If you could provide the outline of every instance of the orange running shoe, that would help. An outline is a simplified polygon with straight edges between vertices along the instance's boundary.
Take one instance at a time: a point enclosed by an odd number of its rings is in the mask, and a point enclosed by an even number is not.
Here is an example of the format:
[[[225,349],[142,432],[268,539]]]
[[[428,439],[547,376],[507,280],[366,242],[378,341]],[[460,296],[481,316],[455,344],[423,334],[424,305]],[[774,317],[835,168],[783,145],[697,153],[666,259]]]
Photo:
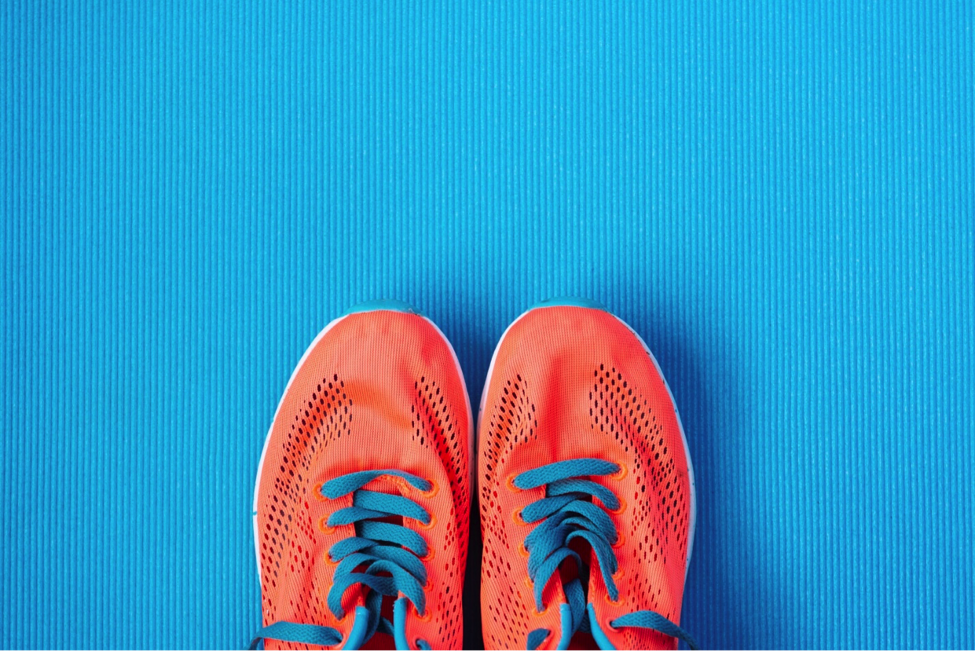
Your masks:
[[[253,521],[262,595],[263,627],[253,645],[263,639],[267,648],[307,645],[347,648],[458,648],[462,643],[463,626],[461,600],[467,549],[471,493],[472,415],[460,366],[448,341],[432,322],[399,303],[385,302],[358,307],[329,324],[316,338],[295,369],[278,407],[262,453],[255,490]]]
[[[694,536],[695,504],[693,472],[684,435],[670,391],[654,359],[640,338],[623,321],[591,302],[545,303],[525,313],[507,329],[494,353],[480,406],[478,476],[484,547],[482,565],[482,624],[487,648],[560,649],[574,647],[612,649],[675,648],[679,638],[694,646],[679,624],[684,583]]]

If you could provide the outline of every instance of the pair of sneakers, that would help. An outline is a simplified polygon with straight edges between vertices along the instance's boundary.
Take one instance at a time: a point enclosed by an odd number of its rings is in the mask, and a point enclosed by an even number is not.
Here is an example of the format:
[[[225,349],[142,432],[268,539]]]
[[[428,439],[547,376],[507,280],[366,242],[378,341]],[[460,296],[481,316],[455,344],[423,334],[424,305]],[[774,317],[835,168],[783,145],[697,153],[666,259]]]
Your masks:
[[[383,302],[354,309],[329,324],[308,348],[288,383],[264,445],[255,488],[253,520],[264,624],[257,637],[268,649],[303,645],[340,648],[461,648],[463,636],[462,597],[473,492],[479,492],[483,553],[481,572],[481,617],[486,648],[675,648],[679,638],[693,644],[678,625],[695,524],[694,478],[687,445],[671,394],[655,360],[637,334],[623,322],[593,302],[546,302],[521,315],[504,333],[494,353],[481,399],[476,445],[472,413],[461,369],[451,345],[434,323],[402,303]]]

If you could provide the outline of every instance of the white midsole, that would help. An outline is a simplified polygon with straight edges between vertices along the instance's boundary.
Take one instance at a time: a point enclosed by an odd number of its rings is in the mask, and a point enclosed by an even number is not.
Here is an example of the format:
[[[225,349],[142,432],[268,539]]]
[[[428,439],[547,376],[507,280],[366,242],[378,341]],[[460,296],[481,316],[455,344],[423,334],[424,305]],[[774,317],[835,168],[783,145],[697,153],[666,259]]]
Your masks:
[[[327,324],[323,330],[318,334],[300,359],[293,372],[278,404],[263,446],[255,483],[252,513],[252,522],[254,533],[255,556],[260,581],[260,551],[257,518],[259,488],[266,456],[274,425],[284,402],[286,396],[300,369],[316,346],[329,331],[347,317],[366,313],[360,311],[338,317]],[[473,480],[475,476],[476,460],[474,456],[474,431],[473,416],[466,384],[458,358],[454,349],[444,334],[434,322],[425,316],[418,315],[432,325],[447,345],[450,352],[463,387],[468,423],[468,435],[469,471],[471,482],[471,488],[470,495],[472,500],[474,492]]]
[[[687,440],[674,397],[657,361],[640,335],[627,323],[608,310],[604,310],[622,324],[635,335],[652,361],[658,373],[663,380],[672,404],[674,408],[687,462],[690,491],[690,524],[688,536],[688,549],[685,567],[685,578],[687,573],[692,555],[696,529],[696,519],[697,513],[695,477]],[[534,309],[545,309],[551,307],[561,307],[558,305],[544,305],[533,307],[519,315],[504,331],[493,353],[479,403],[478,420],[478,434],[479,432],[488,389],[494,372],[497,355],[506,336],[514,325]],[[587,309],[601,309],[599,308],[583,308]]]

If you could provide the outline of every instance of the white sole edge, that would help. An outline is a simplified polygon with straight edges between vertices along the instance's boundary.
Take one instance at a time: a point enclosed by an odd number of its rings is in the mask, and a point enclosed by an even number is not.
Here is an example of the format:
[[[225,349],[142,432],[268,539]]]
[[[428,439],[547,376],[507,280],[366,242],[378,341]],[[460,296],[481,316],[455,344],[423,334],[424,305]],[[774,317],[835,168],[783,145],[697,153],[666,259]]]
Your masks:
[[[688,536],[688,550],[685,568],[685,579],[689,568],[695,539],[697,510],[695,477],[689,448],[677,405],[672,392],[659,364],[644,340],[630,325],[608,310],[600,310],[609,314],[627,328],[630,332],[636,336],[651,360],[663,381],[675,413],[687,462],[691,498],[690,511],[690,524]],[[511,322],[503,333],[493,353],[479,403],[478,416],[478,436],[479,434],[488,389],[492,379],[498,353],[505,338],[515,324],[535,309],[546,309],[554,307],[577,307],[560,305],[540,305],[528,309]],[[600,308],[582,307],[582,309],[602,309]]]
[[[254,535],[255,555],[259,581],[261,581],[260,570],[260,551],[257,518],[259,489],[266,455],[275,423],[288,393],[300,369],[315,348],[329,331],[347,317],[382,310],[378,309],[348,313],[334,319],[323,328],[308,347],[295,367],[279,402],[264,442],[256,476],[252,509],[252,523]],[[473,500],[476,459],[474,449],[474,428],[473,415],[466,383],[459,360],[451,343],[437,325],[428,317],[417,314],[434,328],[446,344],[450,352],[463,388],[468,422],[468,442],[470,485],[470,499]]]

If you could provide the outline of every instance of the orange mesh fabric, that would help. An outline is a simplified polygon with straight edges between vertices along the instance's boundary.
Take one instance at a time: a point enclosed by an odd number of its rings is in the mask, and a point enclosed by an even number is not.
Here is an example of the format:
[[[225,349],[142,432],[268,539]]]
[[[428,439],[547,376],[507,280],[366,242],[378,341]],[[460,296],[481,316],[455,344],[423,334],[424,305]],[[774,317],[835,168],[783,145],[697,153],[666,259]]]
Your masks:
[[[433,516],[429,527],[409,519],[403,523],[425,538],[431,550],[425,560],[429,581],[425,589],[427,610],[422,620],[411,605],[405,630],[412,645],[418,637],[437,647],[460,647],[462,640],[461,596],[467,548],[470,498],[470,410],[465,388],[448,343],[428,320],[416,315],[391,311],[375,311],[348,315],[334,323],[313,345],[286,391],[271,429],[257,489],[255,532],[261,583],[264,626],[282,620],[337,628],[345,639],[352,627],[354,606],[364,604],[364,588],[360,585],[349,588],[342,599],[347,616],[337,621],[325,603],[336,565],[327,558],[327,550],[338,541],[355,534],[353,524],[329,528],[325,522],[335,510],[351,505],[352,495],[329,501],[318,493],[322,483],[351,471],[398,468],[433,482],[433,488],[425,494],[399,479],[382,478],[369,484],[368,489],[401,494],[416,501]],[[393,642],[377,635],[373,643]]]
[[[525,648],[528,632],[541,627],[552,631],[541,648],[554,648],[559,640],[559,605],[565,602],[560,574],[556,573],[544,589],[544,611],[537,613],[522,540],[533,528],[518,519],[519,510],[544,496],[544,488],[519,491],[511,482],[516,475],[548,463],[583,457],[606,459],[623,467],[617,475],[593,479],[610,489],[621,499],[621,509],[610,513],[620,535],[615,551],[621,567],[614,578],[621,594],[617,603],[610,603],[594,554],[592,558],[588,594],[601,628],[618,648],[675,648],[676,640],[644,629],[612,629],[608,622],[627,613],[650,609],[679,624],[691,522],[691,502],[688,466],[674,405],[661,375],[638,338],[620,321],[604,310],[560,306],[533,309],[513,324],[498,347],[480,415],[478,473],[484,546],[482,566],[482,622],[487,648]],[[589,548],[580,549],[587,559]]]

